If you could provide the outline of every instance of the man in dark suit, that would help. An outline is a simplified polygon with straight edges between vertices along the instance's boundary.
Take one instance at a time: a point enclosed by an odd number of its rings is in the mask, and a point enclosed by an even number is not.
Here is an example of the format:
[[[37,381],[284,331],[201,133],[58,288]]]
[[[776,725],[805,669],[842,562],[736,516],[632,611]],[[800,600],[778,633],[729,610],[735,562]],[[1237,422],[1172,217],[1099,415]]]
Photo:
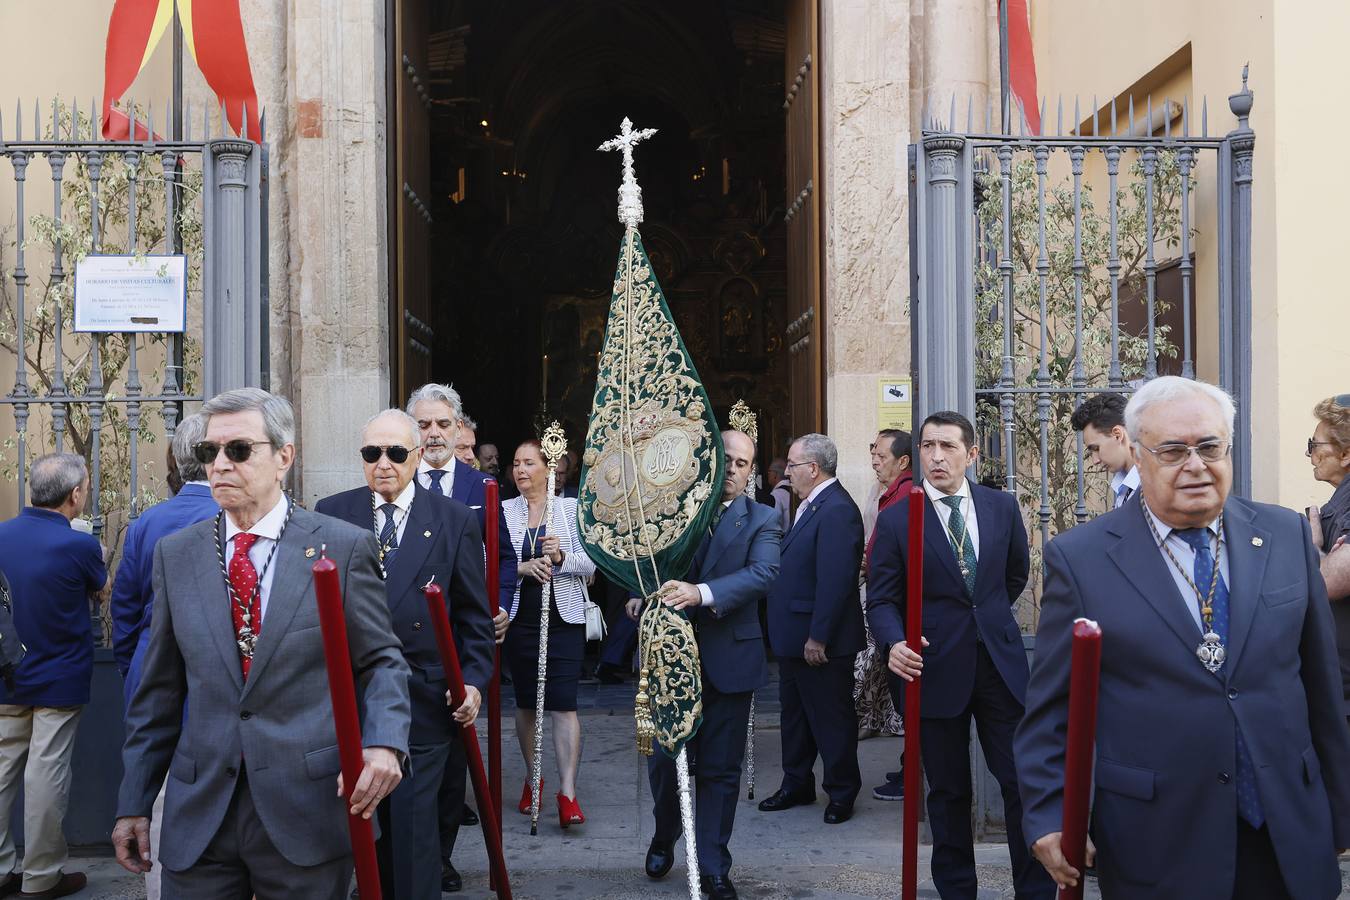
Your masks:
[[[450,385],[430,383],[413,390],[405,409],[416,420],[422,444],[416,479],[422,487],[462,503],[475,512],[481,535],[487,536],[485,485],[490,478],[457,458],[454,452],[460,427],[465,419],[461,397]],[[477,823],[473,813],[465,804],[452,805],[453,794],[464,795],[465,772],[460,765],[457,771],[448,771],[442,783],[441,828],[446,874],[446,891],[450,890],[457,880],[449,860],[458,825]],[[498,533],[499,611],[494,621],[499,643],[505,635],[517,580],[517,559],[504,515],[499,511],[497,527]]]
[[[409,672],[390,624],[374,538],[368,531],[301,509],[281,489],[295,458],[293,411],[287,399],[253,388],[224,392],[203,405],[207,436],[196,448],[223,514],[163,538],[155,547],[152,579],[155,607],[142,678],[129,707],[117,823],[112,838],[119,863],[138,875],[151,868],[148,836],[152,804],[167,773],[161,858],[164,895],[179,900],[255,896],[344,900],[353,867],[348,815],[374,816],[377,804],[398,784],[407,755]],[[351,667],[362,698],[363,769],[345,802],[312,569],[321,549],[339,569]]]
[[[458,872],[442,872],[439,829],[438,798],[448,759],[454,757],[461,772],[465,757],[459,724],[474,720],[493,669],[493,629],[486,602],[482,564],[483,546],[474,517],[464,504],[430,493],[413,480],[419,457],[416,421],[401,410],[386,410],[370,420],[363,431],[361,452],[367,485],[328,497],[316,504],[316,511],[373,531],[378,537],[390,615],[410,670],[411,725],[409,735],[410,773],[380,809],[381,837],[378,845],[384,894],[394,900],[438,900],[444,876],[460,882]],[[447,707],[448,687],[422,590],[434,578],[444,589],[465,678],[466,699],[452,715]],[[463,805],[465,783],[461,781],[452,803]]]
[[[745,491],[755,457],[755,445],[744,432],[729,430],[722,433],[726,464],[721,510],[695,556],[689,576],[696,582],[669,581],[662,587],[670,592],[665,604],[689,612],[697,635],[703,687],[703,721],[691,747],[696,761],[696,844],[703,891],[716,900],[735,900],[737,893],[728,875],[732,859],[728,847],[734,821],[752,692],[767,679],[757,602],[764,597],[778,572],[781,535],[773,509],[754,502]],[[664,878],[674,862],[674,845],[681,833],[675,761],[658,748],[647,764],[654,802],[655,832],[644,864],[650,878]],[[627,606],[630,619],[639,615],[641,600],[631,600]]]
[[[89,474],[83,457],[68,453],[51,453],[34,460],[28,474],[31,505],[0,526],[0,568],[10,582],[14,629],[26,651],[9,684],[0,684],[0,838],[0,896],[17,895],[46,898],[66,896],[85,887],[85,873],[63,871],[69,855],[62,823],[68,807],[74,741],[83,707],[89,703],[94,657],[89,598],[106,587],[107,576],[101,547],[94,537],[71,528],[71,521],[83,512],[89,489]],[[24,795],[24,860],[21,874],[10,827],[11,804],[21,788]]]
[[[182,484],[173,497],[148,509],[132,522],[127,531],[110,601],[114,658],[123,677],[125,702],[129,704],[139,680],[153,610],[151,580],[154,547],[161,538],[197,522],[212,518],[220,511],[212,496],[204,467],[193,455],[193,447],[205,437],[205,420],[197,413],[183,420],[175,431],[171,450]]]
[[[1234,405],[1228,395],[1211,384],[1164,376],[1145,384],[1127,404],[1126,425],[1138,455],[1142,491],[1125,506],[1059,535],[1045,550],[1046,580],[1026,714],[1016,736],[1017,765],[1026,806],[1025,831],[1033,850],[1060,884],[1073,884],[1082,875],[1064,861],[1060,846],[1072,626],[1079,616],[1096,620],[1103,629],[1092,835],[1101,894],[1114,898],[1335,898],[1342,888],[1336,849],[1350,847],[1350,735],[1344,716],[1332,619],[1307,523],[1293,512],[1231,496]]]
[[[779,573],[768,595],[768,623],[771,648],[779,661],[783,779],[779,790],[758,805],[761,811],[778,811],[815,801],[814,761],[819,754],[824,766],[823,786],[829,798],[823,821],[836,825],[849,819],[862,784],[857,758],[857,718],[852,696],[854,656],[865,646],[865,631],[859,597],[859,575],[863,546],[863,529],[860,510],[836,478],[837,449],[830,437],[809,433],[792,443],[785,468],[794,493],[801,500],[793,526],[784,539]]]
[[[1012,752],[1013,733],[1023,714],[1028,670],[1021,634],[1011,609],[1028,581],[1030,548],[1015,497],[968,482],[966,474],[979,455],[970,421],[958,412],[944,411],[927,416],[920,429],[919,454],[924,476],[924,655],[921,663],[906,641],[909,496],[880,513],[868,566],[867,616],[879,649],[885,647],[891,676],[908,680],[922,673],[921,756],[929,787],[927,806],[933,838],[932,869],[934,883],[944,900],[977,897],[977,883],[971,824],[972,781],[969,760],[970,725],[973,717],[988,767],[1000,784],[1017,898],[1053,898],[1056,888],[1041,865],[1030,856],[1020,828],[1022,810]]]

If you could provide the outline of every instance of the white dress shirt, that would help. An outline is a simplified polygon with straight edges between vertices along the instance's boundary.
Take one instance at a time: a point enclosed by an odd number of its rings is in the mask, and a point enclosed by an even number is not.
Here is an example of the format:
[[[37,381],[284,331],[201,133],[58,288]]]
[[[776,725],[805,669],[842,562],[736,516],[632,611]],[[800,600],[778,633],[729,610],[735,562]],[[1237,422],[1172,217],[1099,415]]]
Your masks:
[[[1141,487],[1138,466],[1132,466],[1127,473],[1114,473],[1111,478],[1112,500],[1113,508],[1118,508]],[[1126,489],[1123,493],[1122,487]]]
[[[283,524],[287,518],[288,498],[283,494],[275,506],[246,532],[259,537],[248,550],[248,557],[260,579],[259,586],[260,626],[265,618],[273,579],[279,561],[274,554],[269,566],[263,571],[267,560],[280,536]],[[239,528],[227,511],[225,518],[225,532],[227,565],[234,552],[234,537],[245,530]],[[249,599],[240,597],[241,602]]]
[[[793,526],[799,521],[806,511],[823,491],[831,485],[837,482],[837,478],[831,477],[817,485],[801,503],[798,507],[793,522]]]
[[[453,455],[441,470],[444,474],[440,482],[440,490],[443,495],[449,498],[452,494],[455,470],[455,460]],[[429,464],[424,457],[419,462],[416,479],[425,489],[432,490],[434,485],[428,472],[436,468]]]
[[[945,494],[930,482],[925,481],[923,486],[926,493],[932,502],[943,525],[949,542],[961,536],[960,530],[953,532],[950,522],[952,508],[941,499],[950,496],[961,497],[960,510],[978,562],[979,551],[979,529],[977,516],[970,491],[970,482],[962,477],[958,490],[951,495]]]
[[[705,608],[709,610],[715,615],[720,615],[715,606],[715,598],[709,586],[705,583],[699,583],[696,585],[701,597],[701,605]],[[731,500],[724,500],[721,506],[723,515],[728,507],[733,503],[735,498]]]
[[[392,502],[396,508],[395,513],[395,532],[397,544],[401,546],[416,488],[415,484],[411,480],[401,493],[392,501],[387,501],[381,496],[372,492],[375,509],[374,517],[374,530],[377,537],[381,534],[385,526],[385,513],[382,508],[385,503]]]
[[[1186,578],[1193,578],[1196,553],[1191,545],[1175,534],[1175,530],[1154,515],[1145,502],[1142,507],[1161,539],[1158,544],[1160,554],[1197,629],[1202,629],[1199,597]],[[1220,535],[1219,561],[1221,578],[1231,591],[1231,582],[1229,577],[1227,544]],[[1213,535],[1219,534],[1219,517],[1206,526],[1213,552]],[[1164,543],[1184,571],[1184,575],[1171,560],[1163,548]]]

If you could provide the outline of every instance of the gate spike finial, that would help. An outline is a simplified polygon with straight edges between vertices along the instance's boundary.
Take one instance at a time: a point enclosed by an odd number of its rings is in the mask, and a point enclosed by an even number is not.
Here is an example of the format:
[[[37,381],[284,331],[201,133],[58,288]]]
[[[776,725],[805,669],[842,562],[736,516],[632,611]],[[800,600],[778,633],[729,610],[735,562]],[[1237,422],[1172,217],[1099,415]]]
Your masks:
[[[1183,97],[1182,108],[1182,119],[1183,137],[1190,138],[1189,123],[1189,93]]]
[[[241,120],[241,129],[240,129],[243,140],[249,141],[248,128],[247,103],[245,100],[242,105]]]
[[[1093,116],[1093,130],[1092,135],[1094,138],[1099,136],[1099,109],[1097,95],[1094,94],[1092,102]]]
[[[1135,128],[1135,118],[1132,92],[1128,100],[1128,116],[1127,137],[1133,137]]]
[[[956,101],[955,92],[953,91],[950,97],[949,117],[946,126],[946,131],[951,132],[955,131],[956,117]]]
[[[1057,119],[1056,136],[1063,136],[1063,96],[1062,93],[1058,95],[1057,108]]]
[[[15,121],[16,135],[15,139],[17,143],[22,141],[22,121],[21,100],[16,99],[16,108]]]
[[[966,130],[967,135],[973,131],[973,95],[968,94]]]
[[[1146,102],[1146,122],[1144,134],[1142,136],[1147,137],[1151,137],[1155,129],[1153,121],[1151,92],[1147,95]]]
[[[265,108],[260,112],[260,121],[258,141],[261,144],[265,142],[265,129],[267,112]]]
[[[1118,136],[1117,97],[1113,96],[1111,100],[1111,133],[1113,137]]]
[[[1044,130],[1046,119],[1046,112],[1048,97],[1042,96],[1039,108],[1039,119],[1041,123],[1042,133]],[[1023,110],[1023,119],[1025,122],[1025,110]]]
[[[1073,118],[1074,126],[1073,132],[1075,136],[1081,137],[1081,123],[1080,102],[1078,96],[1075,94],[1074,103],[1074,114]]]

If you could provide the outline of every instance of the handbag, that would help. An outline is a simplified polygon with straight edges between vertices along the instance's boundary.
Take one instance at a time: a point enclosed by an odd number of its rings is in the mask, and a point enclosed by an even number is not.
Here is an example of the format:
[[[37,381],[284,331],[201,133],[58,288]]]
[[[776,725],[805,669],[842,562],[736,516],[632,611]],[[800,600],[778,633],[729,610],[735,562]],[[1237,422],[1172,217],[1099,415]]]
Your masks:
[[[604,639],[607,633],[607,627],[603,611],[598,605],[590,599],[584,580],[581,582],[584,602],[585,636],[587,641],[600,641]]]

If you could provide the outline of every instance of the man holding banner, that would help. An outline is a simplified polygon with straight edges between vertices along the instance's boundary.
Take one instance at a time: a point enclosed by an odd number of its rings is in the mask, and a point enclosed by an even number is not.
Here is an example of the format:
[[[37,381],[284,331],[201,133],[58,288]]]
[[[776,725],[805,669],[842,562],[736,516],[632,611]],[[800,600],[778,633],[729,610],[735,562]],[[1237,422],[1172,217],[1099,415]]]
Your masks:
[[[408,669],[390,625],[373,534],[300,508],[281,489],[295,456],[293,411],[287,399],[253,388],[222,393],[205,404],[206,438],[195,446],[222,514],[162,539],[156,546],[152,581],[156,607],[141,680],[128,711],[117,825],[111,836],[120,864],[137,874],[162,861],[164,895],[180,900],[238,897],[341,900],[351,879],[352,855],[333,718],[311,568],[321,552],[337,564],[342,583],[351,666],[365,698],[362,731],[364,765],[350,798],[350,812],[367,818],[400,781],[409,728]],[[160,861],[149,859],[149,814],[168,772]]]

